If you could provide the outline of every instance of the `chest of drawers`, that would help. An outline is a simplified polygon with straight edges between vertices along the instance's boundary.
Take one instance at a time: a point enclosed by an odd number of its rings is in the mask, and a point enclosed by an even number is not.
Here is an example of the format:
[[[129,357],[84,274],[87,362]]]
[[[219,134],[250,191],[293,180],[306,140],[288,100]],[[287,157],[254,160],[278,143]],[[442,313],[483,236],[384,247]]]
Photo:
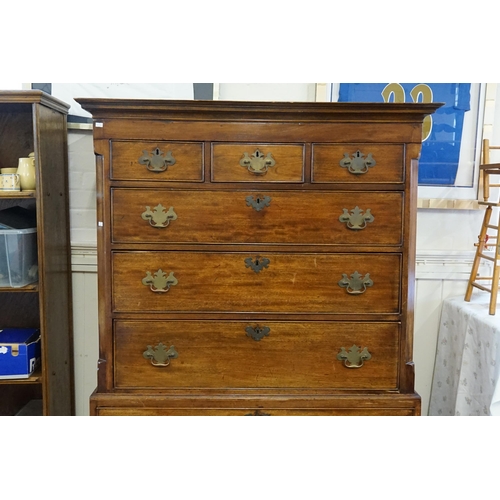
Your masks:
[[[421,147],[422,121],[439,107],[435,104],[270,103],[93,99],[77,99],[93,115],[97,173],[100,355],[97,389],[90,400],[91,415],[419,415],[421,398],[415,393],[412,354],[417,163]]]

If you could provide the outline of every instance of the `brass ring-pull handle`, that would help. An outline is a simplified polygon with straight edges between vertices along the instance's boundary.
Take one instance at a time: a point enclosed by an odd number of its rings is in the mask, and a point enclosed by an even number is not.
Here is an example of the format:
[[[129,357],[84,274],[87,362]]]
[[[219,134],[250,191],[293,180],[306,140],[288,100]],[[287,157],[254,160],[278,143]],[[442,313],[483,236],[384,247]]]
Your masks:
[[[366,347],[362,351],[360,347],[354,345],[347,351],[343,346],[340,352],[337,356],[337,360],[344,361],[344,366],[348,368],[361,368],[366,360],[371,359],[371,355]]]
[[[340,162],[340,167],[347,168],[350,173],[357,175],[364,174],[368,172],[368,170],[376,165],[376,162],[371,153],[365,158],[365,154],[358,150],[354,154],[344,153],[344,158]]]
[[[256,199],[255,200],[253,196],[250,196],[246,197],[247,206],[253,208],[258,212],[262,210],[266,207],[269,207],[272,199],[268,196],[257,195]]]
[[[171,286],[174,286],[178,284],[178,281],[175,277],[172,271],[167,277],[166,273],[160,269],[152,275],[152,273],[148,271],[142,281],[142,285],[149,286],[151,291],[157,293],[165,293],[169,291]]]
[[[273,167],[276,163],[271,153],[267,153],[266,155],[258,149],[250,156],[246,151],[243,155],[243,157],[240,161],[240,165],[245,168],[251,173],[258,175],[265,175],[270,167]]]
[[[357,295],[361,294],[365,292],[367,288],[373,286],[373,282],[370,277],[369,273],[364,276],[364,277],[356,271],[348,278],[347,274],[342,274],[343,278],[337,283],[341,287],[346,288],[347,293],[353,295]]]
[[[345,207],[343,210],[343,214],[339,217],[339,221],[346,224],[346,228],[353,230],[361,230],[365,228],[367,224],[373,222],[374,218],[371,213],[371,209],[367,209],[363,214],[363,210],[357,206],[349,212]]]
[[[258,273],[263,269],[268,267],[270,263],[270,260],[266,258],[260,256],[256,256],[254,260],[250,257],[245,259],[245,265],[247,268],[251,268],[255,273]]]
[[[252,338],[255,341],[259,341],[263,339],[264,337],[269,336],[270,330],[270,328],[265,326],[261,328],[258,324],[255,328],[250,326],[249,326],[245,328],[246,334],[247,336]]]
[[[172,152],[168,151],[166,154],[157,147],[150,152],[143,150],[143,154],[138,160],[139,164],[145,165],[149,171],[157,173],[162,172],[167,170],[169,166],[174,165],[176,162],[175,158],[172,156]]]
[[[143,353],[144,358],[149,359],[152,365],[156,367],[166,367],[170,365],[170,360],[178,358],[178,353],[173,345],[167,351],[166,346],[160,343],[155,347],[147,346],[147,350]]]
[[[164,228],[169,227],[170,221],[174,221],[177,219],[177,215],[172,207],[169,208],[167,212],[165,212],[165,208],[160,204],[155,207],[153,211],[150,208],[150,206],[146,206],[146,211],[141,214],[142,220],[149,220],[150,225],[155,228]]]

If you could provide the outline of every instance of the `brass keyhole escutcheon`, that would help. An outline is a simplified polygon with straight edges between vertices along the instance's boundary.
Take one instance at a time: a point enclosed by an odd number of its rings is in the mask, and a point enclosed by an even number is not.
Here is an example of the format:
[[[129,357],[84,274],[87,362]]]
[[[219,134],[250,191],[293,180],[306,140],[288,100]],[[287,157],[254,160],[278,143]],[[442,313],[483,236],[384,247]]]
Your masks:
[[[246,197],[247,206],[253,208],[258,212],[262,210],[267,207],[269,207],[272,199],[268,196],[257,195],[257,196],[254,200],[254,196],[250,196]]]
[[[265,268],[268,268],[270,261],[268,258],[258,256],[254,258],[256,259],[249,258],[251,257],[245,259],[245,267],[250,268],[256,273],[258,273]]]

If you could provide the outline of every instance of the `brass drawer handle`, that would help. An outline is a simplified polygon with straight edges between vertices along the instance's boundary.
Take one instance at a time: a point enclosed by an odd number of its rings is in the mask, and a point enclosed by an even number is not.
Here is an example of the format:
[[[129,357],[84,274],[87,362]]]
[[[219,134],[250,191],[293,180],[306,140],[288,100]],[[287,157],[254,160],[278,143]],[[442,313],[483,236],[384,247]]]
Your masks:
[[[251,158],[247,152],[243,153],[243,157],[240,161],[240,166],[247,168],[248,171],[256,175],[265,175],[270,167],[273,167],[276,163],[271,153],[267,153],[266,155],[258,149],[251,155]]]
[[[347,351],[343,346],[340,352],[337,356],[337,360],[344,361],[344,366],[348,368],[361,368],[366,360],[371,359],[371,355],[366,347],[362,351],[360,347],[354,345]]]
[[[348,278],[347,274],[342,274],[343,278],[337,283],[341,287],[346,288],[347,293],[354,295],[362,294],[366,291],[367,287],[373,286],[373,282],[370,277],[369,273],[364,276],[364,277],[356,271]]]
[[[245,328],[246,334],[247,336],[252,338],[255,341],[259,341],[263,339],[264,337],[269,336],[270,330],[270,328],[265,326],[261,328],[258,324],[255,328],[250,326],[249,326]]]
[[[138,160],[140,165],[145,165],[149,171],[157,173],[165,171],[169,168],[167,167],[174,165],[176,162],[175,158],[172,156],[172,152],[168,151],[166,154],[158,148],[154,148],[150,154],[147,150],[143,150],[143,154]]]
[[[368,170],[376,165],[376,162],[371,153],[365,158],[365,156],[361,151],[357,150],[354,154],[344,153],[344,158],[340,162],[340,167],[347,168],[349,172],[356,175],[365,174]]]
[[[260,410],[257,410],[251,413],[246,414],[245,416],[271,416],[271,415]]]
[[[247,206],[253,208],[258,212],[262,210],[266,207],[269,207],[272,199],[268,196],[256,195],[258,196],[255,200],[253,196],[250,196],[246,197]]]
[[[169,227],[170,221],[174,221],[177,219],[177,215],[172,207],[169,208],[167,212],[165,212],[165,208],[159,203],[152,212],[149,206],[146,206],[146,211],[141,214],[142,220],[149,220],[149,224],[153,227],[158,228],[164,228]]]
[[[365,228],[368,223],[374,222],[374,217],[371,213],[371,209],[367,209],[363,214],[363,210],[357,206],[349,212],[349,210],[345,208],[343,210],[343,214],[339,217],[339,221],[346,224],[346,228],[353,230],[361,230]]]
[[[156,367],[166,367],[170,365],[170,360],[178,358],[178,353],[173,345],[167,351],[166,347],[161,342],[154,348],[151,346],[147,346],[147,350],[143,354],[144,358],[149,359],[152,365]]]
[[[156,293],[165,293],[169,291],[171,286],[174,286],[178,284],[178,281],[175,277],[173,272],[170,273],[167,278],[167,274],[160,269],[152,275],[152,273],[148,271],[145,278],[142,279],[142,284],[150,287],[150,290]]]
[[[245,259],[245,264],[247,268],[251,268],[255,273],[258,273],[263,269],[268,267],[270,263],[270,260],[266,258],[259,256],[257,256],[254,261],[250,257]]]

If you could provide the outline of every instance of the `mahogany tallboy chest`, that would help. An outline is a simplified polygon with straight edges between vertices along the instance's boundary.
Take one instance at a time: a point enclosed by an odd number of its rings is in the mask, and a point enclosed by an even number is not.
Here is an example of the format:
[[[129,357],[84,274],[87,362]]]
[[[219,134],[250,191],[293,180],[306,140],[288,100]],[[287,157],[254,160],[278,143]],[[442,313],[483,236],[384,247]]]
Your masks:
[[[97,174],[100,355],[97,388],[90,401],[91,415],[325,415],[420,415],[420,399],[414,390],[414,366],[412,360],[417,168],[424,119],[438,108],[439,104],[294,103],[95,99],[77,99],[93,116]]]

